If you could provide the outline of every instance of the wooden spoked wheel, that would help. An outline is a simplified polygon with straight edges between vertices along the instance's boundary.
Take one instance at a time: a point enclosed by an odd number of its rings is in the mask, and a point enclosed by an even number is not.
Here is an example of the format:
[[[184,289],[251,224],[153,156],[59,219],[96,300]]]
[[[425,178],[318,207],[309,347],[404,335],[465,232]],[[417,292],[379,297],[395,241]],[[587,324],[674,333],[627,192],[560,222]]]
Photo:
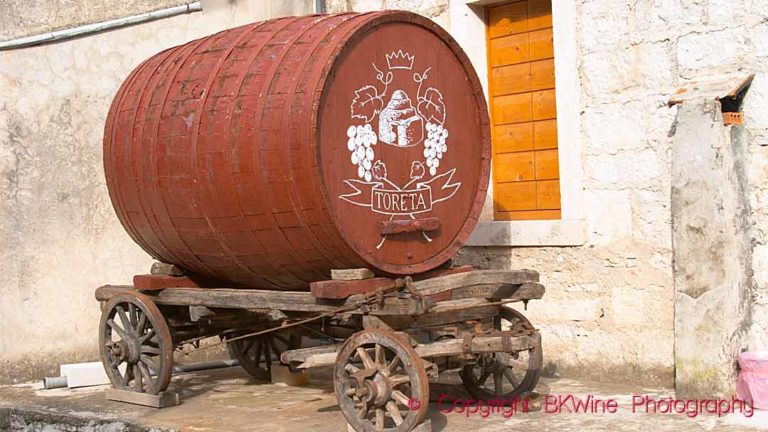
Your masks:
[[[410,431],[424,419],[429,403],[429,386],[427,376],[421,360],[411,346],[405,343],[391,332],[378,329],[368,329],[355,334],[347,340],[338,354],[334,371],[334,386],[338,402],[349,425],[357,432],[391,431],[402,432]]]
[[[171,378],[173,366],[173,344],[169,328],[161,312],[148,296],[137,293],[124,293],[116,296],[109,300],[103,311],[100,323],[100,354],[108,377],[115,388],[150,394],[158,394],[167,388]]]
[[[241,367],[249,374],[258,380],[271,381],[271,368],[273,363],[279,363],[280,355],[285,351],[289,349],[295,349],[300,347],[300,337],[296,335],[286,334],[276,332],[249,338],[235,340],[228,343],[228,348],[231,356],[239,361]],[[274,355],[278,360],[272,359]]]
[[[518,398],[526,392],[531,391],[536,387],[540,377],[543,358],[542,350],[540,346],[528,350],[510,353],[491,353],[480,355],[475,363],[466,365],[460,374],[464,386],[474,397],[480,400],[510,400]],[[499,315],[493,324],[497,330],[524,332],[534,330],[533,325],[519,312],[513,309],[502,307]]]

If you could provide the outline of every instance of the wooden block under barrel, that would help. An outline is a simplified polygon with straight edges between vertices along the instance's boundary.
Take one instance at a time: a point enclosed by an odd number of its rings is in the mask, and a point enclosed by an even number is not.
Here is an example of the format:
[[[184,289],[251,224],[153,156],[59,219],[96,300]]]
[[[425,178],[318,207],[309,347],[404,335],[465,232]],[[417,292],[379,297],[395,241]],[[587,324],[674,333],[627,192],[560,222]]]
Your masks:
[[[180,405],[179,394],[174,392],[162,392],[156,395],[109,388],[105,394],[107,399],[115,401],[128,403],[156,408],[162,408]]]

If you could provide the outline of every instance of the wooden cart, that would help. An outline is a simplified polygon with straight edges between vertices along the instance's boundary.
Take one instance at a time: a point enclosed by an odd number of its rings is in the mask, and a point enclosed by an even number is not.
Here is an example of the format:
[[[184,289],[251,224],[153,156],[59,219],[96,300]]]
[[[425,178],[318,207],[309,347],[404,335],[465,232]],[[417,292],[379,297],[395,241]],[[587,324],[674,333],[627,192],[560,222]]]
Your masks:
[[[95,291],[103,311],[100,327],[101,357],[114,388],[155,395],[166,390],[172,374],[174,349],[218,335],[249,374],[261,379],[269,379],[271,366],[277,361],[299,369],[334,366],[334,391],[347,422],[357,431],[410,431],[424,420],[428,408],[429,378],[447,370],[458,370],[466,389],[479,400],[512,400],[533,389],[539,379],[542,361],[540,332],[511,304],[542,298],[544,291],[536,271],[475,270],[464,267],[433,272],[420,278],[335,280],[313,283],[311,292],[289,292],[226,288],[169,288],[145,292],[130,286],[104,286]],[[313,347],[301,348],[301,341],[314,338]]]

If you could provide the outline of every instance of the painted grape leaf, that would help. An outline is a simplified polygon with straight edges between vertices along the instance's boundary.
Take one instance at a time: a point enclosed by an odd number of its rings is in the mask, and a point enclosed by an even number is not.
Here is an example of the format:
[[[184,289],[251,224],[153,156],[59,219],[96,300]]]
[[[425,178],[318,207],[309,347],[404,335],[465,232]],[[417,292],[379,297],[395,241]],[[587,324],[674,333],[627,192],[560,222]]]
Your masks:
[[[368,122],[372,121],[381,110],[383,107],[384,103],[375,86],[367,85],[355,91],[355,96],[352,102],[351,109],[351,114],[352,118],[360,118]]]
[[[444,123],[446,114],[445,111],[445,105],[442,99],[441,93],[433,87],[427,89],[424,96],[418,98],[417,110],[422,117],[427,120],[432,120],[440,124]]]

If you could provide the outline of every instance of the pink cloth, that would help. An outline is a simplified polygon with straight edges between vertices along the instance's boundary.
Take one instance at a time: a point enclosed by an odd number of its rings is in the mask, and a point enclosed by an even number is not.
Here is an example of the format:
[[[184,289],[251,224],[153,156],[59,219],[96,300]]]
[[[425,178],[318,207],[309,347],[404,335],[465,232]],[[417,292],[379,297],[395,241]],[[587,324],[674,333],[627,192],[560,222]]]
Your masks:
[[[754,408],[763,409],[768,409],[768,351],[761,351],[757,352],[744,352],[739,355],[738,361],[741,369],[738,376],[736,387],[736,394],[738,398],[752,403]]]

